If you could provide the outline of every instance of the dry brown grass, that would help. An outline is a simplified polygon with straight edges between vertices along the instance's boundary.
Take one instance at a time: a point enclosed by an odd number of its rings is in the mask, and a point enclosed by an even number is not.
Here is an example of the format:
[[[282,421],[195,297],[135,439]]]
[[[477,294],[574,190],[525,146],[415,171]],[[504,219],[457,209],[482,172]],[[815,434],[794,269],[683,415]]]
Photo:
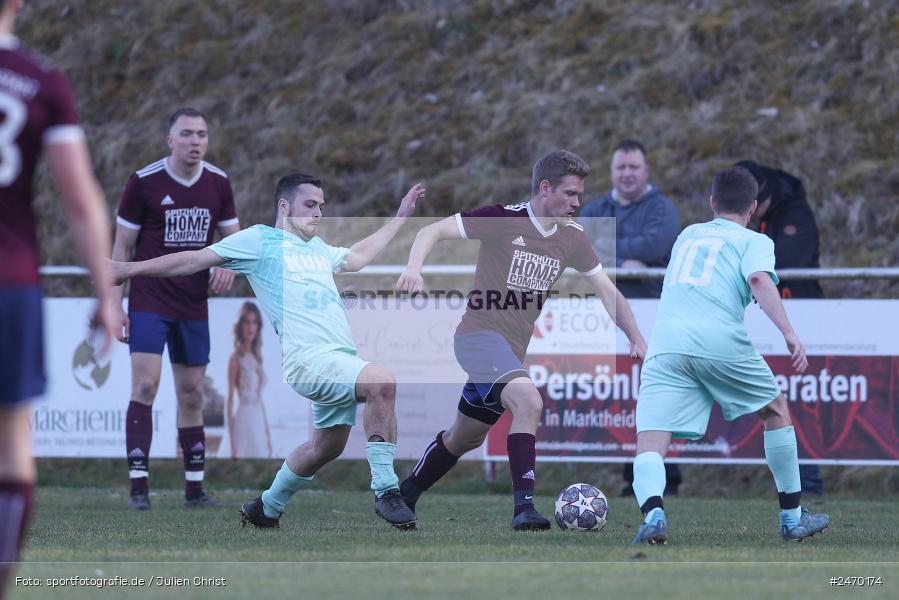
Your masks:
[[[177,106],[192,104],[209,113],[212,138],[209,159],[230,172],[243,223],[268,222],[272,189],[278,176],[294,168],[315,172],[326,181],[330,208],[336,215],[388,215],[405,188],[420,178],[430,185],[430,201],[425,214],[442,215],[490,201],[515,201],[527,196],[529,165],[543,153],[560,145],[586,156],[597,174],[588,181],[588,196],[598,196],[608,187],[607,164],[610,147],[622,137],[640,137],[650,149],[655,180],[678,204],[687,223],[706,218],[706,194],[713,171],[744,157],[782,166],[804,178],[822,231],[822,263],[826,266],[899,265],[899,167],[894,159],[899,153],[899,13],[895,2],[836,0],[746,3],[733,1],[653,2],[518,2],[498,0],[289,2],[185,1],[119,3],[106,0],[30,2],[20,22],[20,36],[68,71],[77,92],[100,179],[112,210],[130,172],[164,155],[164,117]],[[75,260],[51,191],[42,182],[40,196],[47,263],[68,263]],[[827,286],[833,294],[895,296],[899,285],[850,283]],[[776,108],[776,117],[758,113]]]

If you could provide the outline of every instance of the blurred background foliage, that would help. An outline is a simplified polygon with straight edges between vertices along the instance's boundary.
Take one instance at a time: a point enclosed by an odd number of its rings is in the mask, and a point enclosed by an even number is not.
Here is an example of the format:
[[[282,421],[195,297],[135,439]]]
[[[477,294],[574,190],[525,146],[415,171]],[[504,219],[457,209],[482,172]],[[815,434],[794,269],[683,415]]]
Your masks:
[[[208,114],[211,138],[208,160],[229,172],[243,225],[270,221],[274,185],[280,175],[297,170],[315,173],[324,180],[329,214],[345,216],[391,215],[406,188],[422,179],[430,193],[421,215],[442,216],[489,202],[511,203],[527,198],[531,163],[548,151],[562,146],[585,156],[595,172],[587,181],[588,200],[608,191],[610,150],[622,137],[638,138],[648,147],[653,182],[677,203],[685,224],[708,219],[707,196],[713,172],[746,157],[790,171],[804,179],[821,231],[822,266],[885,266],[899,264],[899,147],[899,13],[896,2],[851,0],[789,1],[605,2],[480,0],[185,1],[37,0],[27,3],[17,30],[26,45],[50,58],[68,74],[76,90],[96,169],[112,214],[130,173],[166,155],[166,117],[176,108],[191,104]],[[55,193],[42,174],[38,192],[46,264],[70,264],[76,261]],[[829,294],[850,297],[895,297],[899,283],[828,283]],[[73,293],[79,283],[56,283],[55,293]]]

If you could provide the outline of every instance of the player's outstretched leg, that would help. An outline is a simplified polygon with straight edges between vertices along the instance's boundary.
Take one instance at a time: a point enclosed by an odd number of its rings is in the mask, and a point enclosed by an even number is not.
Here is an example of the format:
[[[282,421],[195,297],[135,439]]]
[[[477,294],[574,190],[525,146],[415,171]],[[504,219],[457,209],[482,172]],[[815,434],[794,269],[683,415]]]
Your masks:
[[[634,462],[634,479],[633,486],[636,499],[644,516],[644,520],[634,538],[631,544],[663,544],[667,542],[668,528],[664,511],[663,496],[666,483],[666,473],[662,454],[667,451],[671,436],[670,432],[654,431],[645,431],[638,434],[638,452]]]
[[[440,432],[428,446],[410,475],[401,485],[401,491],[407,504],[413,512],[422,493],[429,489],[455,466],[462,455],[481,446],[493,424],[498,420],[500,414],[484,409],[476,409],[467,403],[463,395],[461,399],[455,421],[448,430]]]
[[[825,514],[811,514],[800,505],[801,491],[797,444],[794,427],[791,422],[785,397],[781,394],[778,398],[756,414],[765,421],[764,442],[766,461],[774,477],[781,511],[779,517],[781,536],[786,541],[802,541],[826,529],[830,522],[829,516]]]
[[[449,451],[444,442],[446,431],[440,431],[428,446],[409,476],[401,483],[400,488],[403,498],[410,510],[414,513],[420,496],[454,467],[460,457]]]
[[[514,507],[511,528],[517,531],[541,531],[550,529],[550,521],[538,513],[533,502],[536,479],[536,431],[542,409],[542,399],[533,383],[527,378],[522,377],[511,380],[503,389],[501,395],[502,404],[512,413],[512,421],[507,439],[507,449],[514,496]]]
[[[367,439],[366,452],[372,475],[371,488],[375,495],[375,513],[395,527],[402,529],[416,529],[416,518],[414,512],[406,505],[399,489],[399,481],[394,469],[397,435],[395,409],[396,381],[390,372],[374,364],[368,364],[359,374],[356,384],[356,396],[365,402],[363,425]]]
[[[337,425],[321,429],[314,429],[310,441],[303,444],[292,451],[282,465],[269,488],[259,497],[242,505],[240,511],[242,524],[250,524],[260,528],[279,528],[279,519],[296,493],[310,483],[319,469],[329,462],[339,457],[345,447],[351,429],[351,425]]]

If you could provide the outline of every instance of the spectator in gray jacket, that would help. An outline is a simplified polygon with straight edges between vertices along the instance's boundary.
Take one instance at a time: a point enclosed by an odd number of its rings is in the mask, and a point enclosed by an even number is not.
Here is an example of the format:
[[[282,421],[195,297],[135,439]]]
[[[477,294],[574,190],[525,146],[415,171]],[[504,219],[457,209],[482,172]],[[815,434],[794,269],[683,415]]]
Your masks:
[[[579,220],[593,244],[602,264],[622,268],[666,267],[675,241],[681,229],[679,214],[674,205],[656,188],[649,183],[649,169],[644,146],[635,140],[624,140],[614,148],[611,165],[612,190],[604,196],[585,205],[581,211]],[[617,280],[617,287],[626,298],[660,298],[663,280],[641,280]],[[676,495],[683,477],[676,463],[666,463],[666,495]],[[624,465],[622,476],[625,483],[621,496],[633,495],[633,465],[629,462]],[[611,217],[615,218],[594,219],[590,217]]]
[[[604,196],[585,205],[580,214],[580,222],[591,239],[603,265],[626,268],[666,267],[672,246],[681,229],[678,210],[660,191],[649,183],[649,169],[644,146],[635,140],[624,140],[614,148],[611,165],[612,190]],[[622,280],[617,282],[619,289],[626,298],[659,298],[661,293],[661,279],[655,280]],[[592,219],[589,217],[615,217],[614,223],[609,219]]]

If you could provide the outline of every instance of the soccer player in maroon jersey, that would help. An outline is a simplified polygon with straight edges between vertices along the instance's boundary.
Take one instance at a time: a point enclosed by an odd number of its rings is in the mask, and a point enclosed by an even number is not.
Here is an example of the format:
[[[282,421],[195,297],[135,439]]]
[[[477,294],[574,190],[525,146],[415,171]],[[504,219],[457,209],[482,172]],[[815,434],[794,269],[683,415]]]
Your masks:
[[[178,404],[178,436],[185,467],[185,507],[213,507],[217,505],[203,490],[205,455],[202,385],[210,349],[207,300],[209,284],[216,293],[230,289],[235,273],[214,267],[212,275],[205,271],[187,276],[162,279],[139,277],[132,279],[127,316],[122,309],[122,287],[115,288],[113,294],[118,340],[129,343],[132,363],[132,390],[126,417],[126,448],[131,486],[128,509],[149,510],[148,461],[152,436],[152,406],[159,385],[163,348],[168,345]],[[181,108],[170,117],[167,140],[171,154],[135,172],[127,183],[118,208],[116,232],[112,258],[119,261],[145,260],[180,251],[201,249],[211,244],[216,230],[224,237],[240,230],[230,184],[225,172],[203,160],[208,146],[208,132],[205,116],[193,108]]]
[[[98,301],[92,323],[107,335],[104,347],[95,350],[108,351],[113,335],[108,287],[111,283],[106,262],[110,246],[109,225],[103,196],[94,176],[82,129],[78,124],[73,93],[67,79],[47,62],[21,49],[13,34],[15,18],[22,5],[22,0],[0,0],[0,177],[0,296],[0,471],[0,598],[4,595],[5,583],[24,537],[37,473],[32,455],[29,401],[43,394],[45,385],[43,346],[42,302],[38,268],[39,254],[35,218],[32,208],[34,171],[42,150],[46,152],[49,169],[58,187],[75,243],[92,276]]]
[[[463,212],[423,228],[415,237],[407,267],[396,283],[397,290],[413,293],[422,290],[421,268],[430,251],[440,240],[481,239],[475,277],[475,287],[453,340],[456,358],[469,377],[462,391],[455,422],[448,430],[438,433],[411,474],[401,485],[401,492],[413,512],[420,495],[446,474],[463,454],[480,446],[491,428],[507,408],[513,415],[507,444],[514,495],[513,530],[546,530],[551,523],[536,511],[532,502],[535,486],[535,436],[542,409],[542,398],[522,365],[535,321],[552,286],[568,265],[583,273],[594,285],[602,304],[631,342],[631,357],[642,358],[647,347],[627,302],[603,270],[590,241],[572,217],[579,204],[589,167],[581,157],[561,149],[540,159],[533,168],[531,200],[523,204],[486,206],[470,212]]]

